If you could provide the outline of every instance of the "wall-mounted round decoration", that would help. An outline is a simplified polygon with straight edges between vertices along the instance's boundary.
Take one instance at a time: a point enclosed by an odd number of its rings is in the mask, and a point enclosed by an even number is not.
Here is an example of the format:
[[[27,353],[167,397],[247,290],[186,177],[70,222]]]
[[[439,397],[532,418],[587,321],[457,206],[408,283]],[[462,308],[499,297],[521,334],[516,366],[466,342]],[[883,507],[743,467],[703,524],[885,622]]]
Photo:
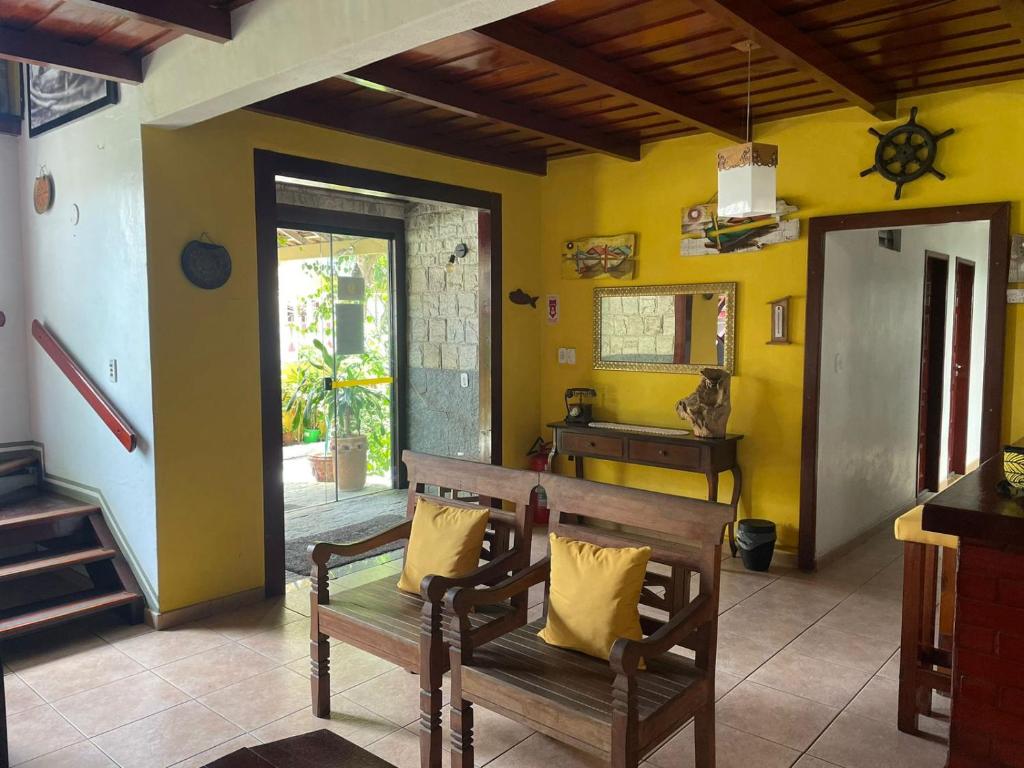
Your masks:
[[[214,243],[200,240],[192,240],[184,248],[181,255],[181,267],[188,280],[198,287],[209,290],[222,287],[228,280],[231,274],[232,268],[229,252],[225,247]]]
[[[52,175],[42,172],[34,181],[33,196],[34,208],[37,214],[42,214],[50,210],[53,206],[55,195],[55,187]]]

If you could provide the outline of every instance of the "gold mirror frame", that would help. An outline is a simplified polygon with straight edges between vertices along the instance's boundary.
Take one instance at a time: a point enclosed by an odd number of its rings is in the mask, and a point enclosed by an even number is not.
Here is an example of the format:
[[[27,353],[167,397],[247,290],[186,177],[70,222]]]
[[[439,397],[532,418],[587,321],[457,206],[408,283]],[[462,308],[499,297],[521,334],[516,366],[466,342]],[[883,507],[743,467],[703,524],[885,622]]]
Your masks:
[[[735,369],[737,286],[736,282],[646,286],[604,287],[594,288],[593,333],[593,368],[599,370],[621,370],[695,374],[706,368],[721,368],[734,375]],[[726,294],[729,308],[726,326],[724,365],[660,363],[605,361],[601,359],[602,331],[602,299],[606,297],[633,297],[707,293]]]

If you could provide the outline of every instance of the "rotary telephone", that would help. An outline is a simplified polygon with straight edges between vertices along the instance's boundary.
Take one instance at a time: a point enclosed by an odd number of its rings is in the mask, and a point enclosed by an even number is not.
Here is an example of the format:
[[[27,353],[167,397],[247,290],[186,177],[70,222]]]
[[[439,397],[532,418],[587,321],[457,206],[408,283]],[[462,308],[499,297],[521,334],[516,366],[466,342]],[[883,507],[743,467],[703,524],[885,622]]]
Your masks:
[[[575,424],[588,424],[593,420],[592,403],[584,402],[585,397],[596,397],[596,391],[591,388],[570,388],[565,391],[564,399],[566,410],[565,422]],[[575,402],[569,402],[573,397],[577,398]]]

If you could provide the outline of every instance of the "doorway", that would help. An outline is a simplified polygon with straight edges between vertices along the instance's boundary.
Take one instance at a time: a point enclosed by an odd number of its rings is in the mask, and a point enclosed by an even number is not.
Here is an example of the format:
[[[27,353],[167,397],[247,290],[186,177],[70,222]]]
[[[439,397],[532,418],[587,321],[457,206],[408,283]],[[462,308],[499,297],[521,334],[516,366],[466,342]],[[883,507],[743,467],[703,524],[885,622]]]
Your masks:
[[[917,494],[927,491],[938,491],[940,479],[941,435],[940,425],[943,411],[943,393],[948,275],[949,257],[926,250],[923,305],[918,426],[918,469]]]
[[[311,428],[309,447],[328,473],[333,465],[335,477],[319,483],[312,508],[321,512],[347,500],[341,481],[340,455],[346,414],[351,409],[350,394],[379,393],[359,407],[363,414],[388,400],[391,420],[377,419],[377,464],[373,444],[367,445],[367,487],[392,486],[358,499],[360,507],[390,494],[404,515],[402,448],[501,464],[501,198],[499,194],[258,150],[254,157],[260,310],[265,580],[267,595],[285,591],[286,532],[287,475],[285,436],[294,442]],[[282,229],[317,246],[305,272],[318,272],[318,344],[313,343],[308,302],[304,303],[306,326],[295,320],[289,325],[287,290],[278,264]],[[289,359],[292,333],[331,384],[330,391],[309,381],[303,391],[314,393],[321,406],[318,418],[296,418],[299,401],[292,403],[288,387],[302,381],[301,375],[281,376]],[[390,306],[390,333],[371,338],[379,326],[366,320],[371,303]],[[387,262],[387,290],[367,279],[371,266],[358,263],[370,251],[389,254],[372,262],[379,278]],[[445,232],[430,248],[412,230],[422,224],[421,230]],[[311,473],[309,449],[300,447],[296,472]],[[359,540],[375,532],[348,532],[316,540]],[[450,242],[450,229],[464,223],[466,236]],[[341,197],[359,197],[362,207],[355,213]],[[422,441],[443,434],[447,441],[435,447]],[[293,297],[293,318],[299,314],[299,297]],[[455,217],[436,225],[436,217]]]
[[[813,571],[820,555],[836,556],[898,512],[896,495],[913,503],[920,466],[918,459],[919,431],[923,278],[925,274],[923,243],[907,248],[908,231],[929,231],[955,227],[970,232],[977,258],[972,319],[973,371],[968,388],[969,426],[967,430],[967,456],[983,462],[1000,449],[1010,205],[1006,202],[814,218],[809,223],[808,277],[800,504],[799,565]],[[903,229],[903,251],[916,259],[893,259],[894,268],[918,280],[914,290],[894,291],[892,281],[881,280],[873,266],[851,261],[850,279],[872,282],[871,290],[854,290],[851,283],[827,296],[826,270],[835,263],[826,243],[837,234],[865,231],[881,246],[880,230]],[[854,353],[865,355],[872,350],[889,353],[882,363],[854,370],[843,355],[824,354],[826,310],[834,312],[834,300],[851,304],[877,333],[868,334],[864,326],[856,324],[832,333]],[[857,405],[845,396],[838,400],[847,409],[846,420],[835,419],[829,428],[822,420],[822,400],[839,392],[860,393],[875,393]],[[946,314],[946,347],[953,341],[950,323],[955,312],[949,307]],[[829,471],[847,485],[836,492],[827,484]],[[876,505],[866,497],[888,490],[895,491]],[[843,503],[848,507],[837,525],[832,512]],[[901,424],[898,447],[893,438],[897,421]],[[960,249],[939,247],[955,259]],[[948,417],[939,419],[944,431],[949,425]],[[948,452],[949,440],[943,436],[942,449]],[[949,384],[943,382],[939,390],[949,394]]]
[[[950,379],[949,472],[961,475],[967,472],[967,454],[971,359],[975,266],[973,262],[957,258],[955,267],[954,310]]]

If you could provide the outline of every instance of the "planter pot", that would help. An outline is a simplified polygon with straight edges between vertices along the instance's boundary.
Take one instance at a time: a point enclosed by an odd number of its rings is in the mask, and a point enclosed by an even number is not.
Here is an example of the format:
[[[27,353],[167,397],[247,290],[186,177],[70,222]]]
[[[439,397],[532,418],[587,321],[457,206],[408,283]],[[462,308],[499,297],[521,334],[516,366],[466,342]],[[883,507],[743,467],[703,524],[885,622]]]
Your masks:
[[[335,473],[336,468],[334,456],[330,454],[325,455],[319,454],[315,454],[308,457],[315,479],[319,482],[334,482],[336,476]]]
[[[332,441],[336,463],[336,476],[339,490],[354,491],[364,488],[366,484],[367,454],[367,441],[364,435],[337,438]]]
[[[305,429],[302,434],[302,443],[312,443],[319,442],[322,438],[320,429]]]

